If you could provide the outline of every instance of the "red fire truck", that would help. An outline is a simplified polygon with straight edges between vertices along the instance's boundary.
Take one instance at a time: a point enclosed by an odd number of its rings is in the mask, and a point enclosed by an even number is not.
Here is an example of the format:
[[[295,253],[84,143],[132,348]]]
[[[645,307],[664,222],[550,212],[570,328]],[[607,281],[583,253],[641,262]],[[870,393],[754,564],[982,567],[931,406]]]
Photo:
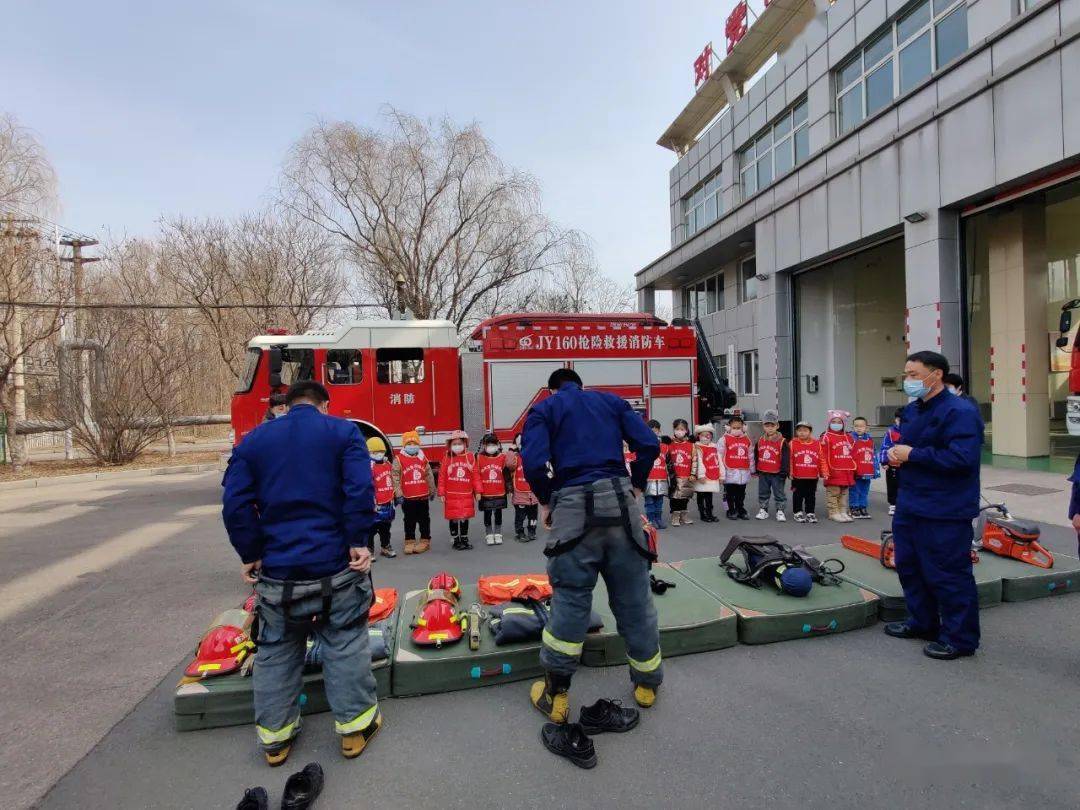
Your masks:
[[[621,395],[646,418],[656,418],[667,428],[676,416],[695,422],[734,404],[734,396],[719,377],[698,330],[686,320],[670,325],[650,314],[558,314],[528,313],[498,316],[481,323],[473,333],[469,351],[460,351],[457,329],[448,321],[402,320],[359,320],[332,331],[288,335],[277,329],[252,339],[232,403],[232,425],[236,442],[263,421],[270,395],[304,379],[323,382],[331,394],[330,413],[358,422],[365,436],[380,435],[393,447],[400,446],[402,432],[415,429],[420,432],[426,456],[436,463],[441,460],[451,431],[465,427],[475,443],[481,430],[493,430],[506,441],[519,431],[530,406],[549,394],[544,387],[553,368],[575,367],[589,386]]]

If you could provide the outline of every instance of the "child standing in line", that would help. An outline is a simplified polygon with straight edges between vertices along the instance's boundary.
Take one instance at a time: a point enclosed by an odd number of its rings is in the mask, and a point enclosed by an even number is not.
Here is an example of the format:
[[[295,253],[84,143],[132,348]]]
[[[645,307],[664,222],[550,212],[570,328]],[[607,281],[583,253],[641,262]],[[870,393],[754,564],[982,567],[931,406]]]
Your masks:
[[[512,471],[512,494],[511,498],[515,513],[515,540],[520,543],[536,540],[538,520],[538,500],[532,491],[525,477],[520,455],[521,435],[518,433],[509,449],[506,463],[507,469]]]
[[[646,515],[650,522],[658,529],[666,528],[663,522],[663,503],[669,489],[668,480],[668,461],[669,445],[660,434],[662,428],[658,420],[649,420],[648,424],[660,441],[660,451],[649,472],[644,497]]]
[[[403,432],[402,439],[403,446],[393,461],[393,481],[397,505],[402,506],[405,538],[404,551],[406,555],[424,553],[430,549],[430,511],[429,502],[436,496],[436,483],[430,465],[423,452],[419,433],[415,430]],[[420,540],[415,538],[419,528]]]
[[[714,493],[720,492],[720,483],[724,475],[724,470],[719,448],[713,443],[714,427],[710,424],[695,426],[697,441],[694,445],[691,473],[700,518],[703,522],[710,523],[719,522],[713,512]]]
[[[892,446],[901,442],[900,424],[902,409],[897,409],[894,414],[893,424],[885,431],[878,458],[879,465],[885,469],[888,509],[888,513],[891,517],[895,512],[899,481],[899,468],[889,463],[887,452]]]
[[[807,421],[801,421],[796,424],[795,437],[790,444],[790,453],[794,519],[798,523],[817,523],[816,511],[816,494],[819,477],[824,477],[827,473],[821,443],[812,437],[812,425]]]
[[[825,478],[827,505],[829,519],[838,522],[852,522],[853,519],[849,513],[849,492],[855,481],[855,461],[852,454],[852,442],[850,436],[845,432],[846,420],[850,415],[847,411],[833,409],[828,412],[828,428],[821,438],[822,454],[827,471]]]
[[[438,481],[438,494],[443,500],[445,518],[448,522],[454,550],[469,550],[473,548],[468,540],[469,521],[475,514],[475,497],[476,485],[475,460],[467,450],[468,434],[462,430],[454,430],[447,444],[447,453],[440,467]]]
[[[688,501],[694,491],[692,479],[693,444],[689,436],[689,423],[684,419],[675,419],[673,423],[673,440],[669,446],[668,453],[670,478],[669,482],[671,526],[692,525],[693,521],[689,517],[687,510]]]
[[[871,481],[880,476],[877,466],[873,439],[869,432],[867,420],[863,417],[856,417],[853,421],[853,431],[850,435],[855,463],[855,482],[850,494],[851,517],[855,519],[871,519],[868,510],[868,499]]]
[[[376,521],[368,541],[368,547],[374,561],[375,550],[374,546],[375,536],[379,536],[382,556],[390,558],[397,557],[390,543],[391,526],[395,516],[395,490],[392,464],[386,457],[386,446],[382,438],[376,436],[368,439],[367,444],[370,457],[371,471],[375,493]]]
[[[785,485],[789,472],[789,448],[786,440],[779,430],[779,418],[776,410],[766,410],[763,415],[763,434],[758,440],[754,448],[754,460],[759,482],[758,492],[759,510],[756,516],[757,520],[765,520],[769,517],[768,508],[771,495],[776,512],[775,517],[778,522],[786,522],[784,508],[786,504]]]
[[[503,511],[507,507],[506,457],[501,450],[501,445],[495,433],[489,433],[484,435],[481,441],[481,451],[476,460],[477,492],[479,496],[479,508],[482,509],[487,545],[500,545],[504,542],[501,531]]]
[[[726,516],[730,520],[738,519],[749,520],[749,516],[745,507],[745,497],[746,489],[751,477],[756,472],[752,442],[745,433],[744,421],[740,415],[733,415],[728,422],[728,432],[720,439],[720,452],[725,470],[725,484],[724,489],[727,506]]]

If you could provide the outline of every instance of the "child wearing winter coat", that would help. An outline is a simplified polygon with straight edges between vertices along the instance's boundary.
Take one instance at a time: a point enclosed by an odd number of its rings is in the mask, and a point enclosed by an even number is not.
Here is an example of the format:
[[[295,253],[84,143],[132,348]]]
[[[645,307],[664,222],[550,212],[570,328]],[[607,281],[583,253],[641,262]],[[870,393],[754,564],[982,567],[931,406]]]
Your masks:
[[[694,445],[691,472],[691,478],[696,496],[699,515],[703,522],[710,523],[719,521],[714,514],[714,493],[720,492],[720,483],[724,477],[724,467],[720,450],[714,442],[714,429],[712,424],[695,426],[697,441]]]
[[[779,431],[779,416],[776,410],[766,410],[762,420],[764,432],[754,446],[754,463],[758,478],[758,494],[759,510],[755,517],[759,520],[766,520],[769,515],[768,508],[771,495],[775,511],[775,519],[779,522],[786,522],[784,508],[786,504],[785,485],[789,472],[789,447],[786,439]]]
[[[871,481],[880,476],[876,460],[874,441],[869,432],[867,420],[863,417],[856,417],[853,421],[853,430],[850,436],[852,443],[852,450],[855,461],[855,481],[850,493],[849,503],[851,517],[855,519],[871,519],[868,510],[868,499]]]
[[[477,493],[479,497],[479,507],[483,513],[487,545],[499,545],[503,544],[502,529],[502,520],[503,510],[507,507],[506,456],[502,451],[500,442],[495,434],[489,432],[481,439],[481,450],[476,459]]]
[[[445,518],[448,522],[454,550],[468,550],[473,549],[468,539],[469,521],[475,514],[475,498],[477,483],[474,458],[467,450],[468,435],[462,430],[455,430],[447,442],[447,452],[439,471],[438,484],[438,494],[443,501]]]
[[[660,452],[653,464],[647,477],[646,489],[644,494],[645,510],[646,516],[657,529],[664,529],[663,516],[663,504],[669,488],[668,477],[668,442],[661,435],[661,426],[658,420],[649,420],[648,424],[660,441]]]
[[[536,540],[538,520],[538,500],[532,491],[525,477],[520,454],[521,434],[514,437],[514,443],[508,448],[506,465],[508,470],[512,471],[512,494],[511,498],[515,513],[515,540],[519,542],[527,542]]]
[[[879,466],[885,470],[888,510],[890,516],[895,514],[895,509],[899,483],[899,468],[889,463],[888,456],[888,451],[892,446],[901,442],[900,424],[902,409],[897,409],[894,414],[893,423],[885,432],[879,453],[878,460]]]
[[[828,428],[821,437],[823,461],[827,470],[825,481],[828,515],[830,520],[837,522],[852,522],[853,519],[849,513],[849,492],[855,481],[855,461],[852,453],[853,443],[846,431],[846,420],[851,415],[847,411],[835,409],[828,411]]]
[[[688,501],[695,491],[691,477],[694,446],[689,435],[689,423],[684,419],[674,419],[672,426],[672,441],[668,447],[669,471],[669,483],[671,526],[692,525],[693,521],[689,517],[687,510]]]
[[[746,489],[752,475],[756,473],[752,443],[745,431],[745,425],[741,416],[733,415],[728,422],[728,432],[721,438],[719,447],[725,471],[724,488],[727,510],[726,515],[729,520],[739,519],[750,520],[745,506]]]
[[[436,495],[436,482],[429,463],[423,452],[419,433],[414,430],[404,432],[402,436],[403,446],[394,459],[392,472],[396,503],[402,507],[405,539],[404,550],[406,555],[424,553],[430,549],[431,536],[429,503]],[[420,537],[418,541],[416,534],[418,528]]]
[[[374,560],[374,547],[375,535],[379,537],[382,556],[390,558],[397,557],[390,543],[391,526],[395,516],[395,492],[393,472],[393,465],[386,457],[387,448],[382,438],[376,436],[368,439],[367,444],[370,456],[371,472],[375,492],[376,520],[372,533],[368,539],[368,547]]]
[[[812,436],[813,426],[807,421],[799,421],[795,429],[795,436],[790,443],[790,462],[792,483],[794,520],[798,523],[817,523],[816,511],[816,494],[819,478],[825,477],[828,472],[824,459],[821,442]]]

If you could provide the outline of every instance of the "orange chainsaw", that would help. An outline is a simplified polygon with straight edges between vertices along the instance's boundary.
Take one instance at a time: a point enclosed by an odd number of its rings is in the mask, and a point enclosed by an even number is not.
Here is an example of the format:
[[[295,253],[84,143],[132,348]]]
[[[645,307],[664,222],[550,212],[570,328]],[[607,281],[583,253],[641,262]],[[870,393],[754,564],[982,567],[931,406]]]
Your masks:
[[[880,542],[845,534],[841,538],[841,544],[847,549],[878,559],[885,568],[896,569],[895,561],[894,544],[891,531],[885,529],[881,534]]]
[[[989,504],[981,509],[976,535],[982,548],[993,553],[1045,569],[1052,569],[1054,562],[1053,554],[1038,542],[1041,532],[1037,522],[1016,519],[1009,513],[1006,506],[1002,504]],[[997,512],[997,514],[983,514],[989,512]]]

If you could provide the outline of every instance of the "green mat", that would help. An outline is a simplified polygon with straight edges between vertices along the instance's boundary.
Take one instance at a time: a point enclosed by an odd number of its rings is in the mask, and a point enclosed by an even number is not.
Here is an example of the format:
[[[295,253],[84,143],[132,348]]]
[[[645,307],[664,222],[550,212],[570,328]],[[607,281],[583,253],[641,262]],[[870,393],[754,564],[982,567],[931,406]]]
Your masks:
[[[898,621],[906,619],[908,615],[903,593],[896,570],[884,568],[877,559],[848,549],[838,543],[812,547],[810,551],[821,560],[832,558],[841,560],[845,565],[845,569],[840,575],[842,579],[876,594],[879,598],[879,618],[883,621]],[[974,566],[974,571],[980,607],[985,608],[999,604],[1002,600],[1002,585],[1000,574],[995,570],[990,570],[980,564]]]
[[[654,594],[654,603],[657,609],[662,655],[666,658],[735,646],[738,640],[737,623],[734,611],[667,564],[654,564],[653,573],[659,578],[676,584],[676,588],[670,588],[663,594]],[[604,621],[603,629],[586,637],[581,661],[588,666],[605,666],[626,663],[626,647],[617,632],[615,618],[608,604],[608,594],[601,577],[594,592],[593,609]]]
[[[1001,599],[1006,602],[1025,601],[1038,598],[1080,592],[1080,560],[1055,552],[1053,569],[1044,569],[1009,558],[1002,557],[983,550],[980,554],[980,563],[974,567],[991,573],[1001,579]]]
[[[177,731],[188,731],[254,723],[254,713],[252,678],[236,674],[217,678],[209,678],[190,683],[181,682],[176,689],[174,697],[174,718]],[[374,663],[372,669],[376,679],[378,695],[382,699],[391,696],[391,665],[397,618],[401,611],[397,611],[387,621],[386,637],[390,648],[388,657]],[[302,713],[309,714],[328,711],[329,707],[324,690],[322,672],[304,674]]]
[[[739,640],[747,645],[827,635],[868,626],[876,622],[879,598],[868,590],[846,582],[830,587],[815,585],[806,597],[798,598],[785,595],[772,588],[765,587],[758,589],[732,581],[720,565],[716,556],[671,563],[674,567],[711,594],[733,608],[737,615]]]
[[[417,646],[412,643],[410,623],[424,591],[415,591],[408,594],[400,610],[397,642],[394,653],[393,695],[404,696],[445,692],[543,676],[539,660],[540,641],[497,646],[486,623],[481,636],[481,648],[475,652],[469,650],[467,637],[454,644],[439,648]],[[478,601],[477,585],[461,585],[462,594],[459,605],[465,608]]]

